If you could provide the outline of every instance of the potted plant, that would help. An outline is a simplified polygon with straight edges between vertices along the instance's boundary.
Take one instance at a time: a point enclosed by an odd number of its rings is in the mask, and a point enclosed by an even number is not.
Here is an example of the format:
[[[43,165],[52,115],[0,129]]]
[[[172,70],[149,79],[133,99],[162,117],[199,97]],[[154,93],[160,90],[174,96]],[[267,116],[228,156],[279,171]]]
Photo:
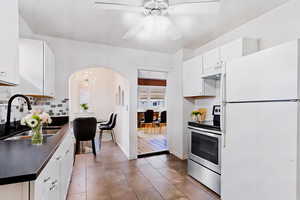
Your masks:
[[[200,113],[199,111],[192,111],[191,116],[192,116],[192,120],[195,121],[199,121],[199,117]]]
[[[32,144],[38,144],[36,145],[42,144],[43,140],[42,128],[43,124],[49,124],[53,121],[52,120],[48,113],[46,113],[40,110],[32,110],[30,113],[21,120],[21,124],[30,127],[32,131],[32,137],[31,135]]]
[[[83,111],[87,111],[89,109],[88,104],[84,103],[82,104],[80,104],[80,106]]]

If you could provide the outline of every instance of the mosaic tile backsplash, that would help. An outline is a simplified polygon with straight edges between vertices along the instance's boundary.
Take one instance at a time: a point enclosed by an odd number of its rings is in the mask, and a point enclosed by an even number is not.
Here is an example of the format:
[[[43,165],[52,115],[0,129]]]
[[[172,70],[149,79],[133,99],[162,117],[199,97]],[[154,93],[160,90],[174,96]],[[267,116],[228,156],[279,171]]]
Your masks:
[[[46,112],[51,116],[55,117],[60,116],[68,116],[69,110],[69,108],[68,99],[61,99],[63,100],[55,99],[46,99],[36,98],[30,97],[31,104],[33,109],[41,109]],[[18,121],[27,114],[28,114],[28,111],[26,103],[22,98],[18,98],[13,101],[13,102],[11,114],[11,122],[16,121]],[[9,92],[2,88],[0,90],[0,124],[4,124],[6,122],[7,108],[7,103],[10,96],[11,96]]]

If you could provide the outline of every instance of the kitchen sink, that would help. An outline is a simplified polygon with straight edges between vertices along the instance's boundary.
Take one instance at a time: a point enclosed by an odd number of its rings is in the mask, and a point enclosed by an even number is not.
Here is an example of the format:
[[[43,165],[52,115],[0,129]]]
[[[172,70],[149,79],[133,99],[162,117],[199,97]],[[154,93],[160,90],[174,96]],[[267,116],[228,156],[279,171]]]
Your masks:
[[[10,137],[4,140],[18,140],[31,139],[32,133],[31,131],[25,131],[23,132],[18,134],[14,136]],[[43,136],[44,138],[48,138],[52,136],[57,135],[55,134],[59,131],[57,129],[55,130],[56,129],[53,129],[49,130],[43,130]]]

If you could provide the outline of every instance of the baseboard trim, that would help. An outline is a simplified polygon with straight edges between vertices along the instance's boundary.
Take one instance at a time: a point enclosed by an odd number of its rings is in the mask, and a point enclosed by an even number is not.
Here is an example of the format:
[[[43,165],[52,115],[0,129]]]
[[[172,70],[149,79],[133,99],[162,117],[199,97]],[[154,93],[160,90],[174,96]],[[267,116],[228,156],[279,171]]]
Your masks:
[[[164,151],[154,152],[151,153],[141,154],[136,157],[140,158],[148,157],[155,156],[165,154],[169,154],[171,153],[167,150]]]
[[[115,143],[119,146],[119,147],[123,153],[124,153],[128,160],[131,160],[129,153],[125,151],[125,150],[122,145],[118,142]]]
[[[169,152],[176,157],[182,160],[186,160],[188,157],[188,155],[184,155],[180,154],[177,152],[171,152],[173,151]]]

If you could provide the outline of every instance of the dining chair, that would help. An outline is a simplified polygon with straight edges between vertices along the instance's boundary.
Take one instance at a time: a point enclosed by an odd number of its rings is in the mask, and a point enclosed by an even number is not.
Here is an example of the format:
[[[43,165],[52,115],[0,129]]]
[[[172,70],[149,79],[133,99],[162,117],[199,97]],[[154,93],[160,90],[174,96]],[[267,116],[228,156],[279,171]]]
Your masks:
[[[152,110],[146,110],[146,112],[144,112],[144,121],[142,122],[143,126],[143,128],[146,128],[145,132],[147,129],[147,132],[150,127],[151,133],[154,126],[153,121],[154,123],[154,111]]]
[[[94,138],[95,138],[97,123],[97,122],[96,118],[92,117],[89,117],[85,118],[76,118],[73,123],[73,128],[74,134],[76,141],[76,152],[78,153],[80,150],[80,142],[83,141],[91,141],[92,145],[93,154],[96,155],[95,142]]]
[[[113,112],[112,112],[109,117],[107,121],[103,122],[100,123],[100,126],[107,126],[112,123],[113,118],[114,114]]]
[[[162,111],[160,115],[159,128],[160,128],[159,132],[161,133],[162,126],[166,126],[167,120],[167,111]]]
[[[101,149],[101,143],[102,139],[103,131],[110,131],[113,142],[116,143],[116,140],[114,131],[115,125],[116,127],[117,114],[114,114],[113,118],[112,123],[106,126],[101,126],[101,125],[99,126],[100,132],[100,140],[99,138],[100,147]]]

